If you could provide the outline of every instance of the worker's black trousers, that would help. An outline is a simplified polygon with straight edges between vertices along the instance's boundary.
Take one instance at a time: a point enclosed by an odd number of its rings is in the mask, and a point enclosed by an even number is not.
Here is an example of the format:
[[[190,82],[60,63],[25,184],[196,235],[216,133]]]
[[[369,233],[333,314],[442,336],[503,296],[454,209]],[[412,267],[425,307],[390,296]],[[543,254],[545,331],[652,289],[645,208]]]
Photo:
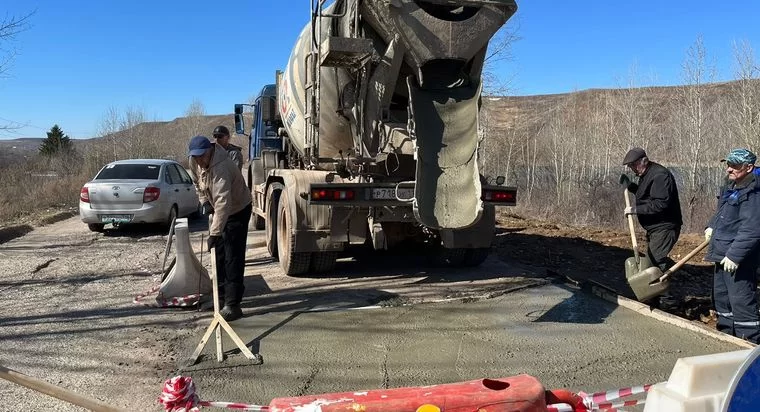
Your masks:
[[[758,312],[758,303],[755,291],[757,287],[756,267],[751,265],[744,266],[740,264],[736,272],[732,273],[724,271],[722,265],[715,264],[714,277],[713,299],[718,318],[717,326],[718,330],[750,341],[754,343],[760,343],[760,316]]]
[[[675,263],[668,256],[680,236],[680,228],[675,229],[654,229],[647,231],[646,235],[647,245],[647,254],[652,264],[660,268],[663,272],[670,268]]]
[[[244,292],[244,277],[246,248],[249,223],[253,207],[249,203],[244,209],[230,216],[223,229],[221,242],[216,244],[216,268],[217,272],[220,302],[228,306],[240,305]]]

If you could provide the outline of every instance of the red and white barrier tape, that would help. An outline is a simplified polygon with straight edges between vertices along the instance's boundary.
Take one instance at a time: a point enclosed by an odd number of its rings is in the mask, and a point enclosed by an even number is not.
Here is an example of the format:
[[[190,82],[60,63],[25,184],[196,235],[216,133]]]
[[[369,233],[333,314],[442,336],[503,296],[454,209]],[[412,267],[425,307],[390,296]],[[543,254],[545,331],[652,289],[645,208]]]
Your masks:
[[[653,385],[647,385],[625,388],[603,392],[588,394],[581,392],[578,395],[582,397],[584,406],[586,411],[606,411],[611,412],[626,407],[630,407],[645,404],[645,399],[632,400],[616,403],[610,401],[612,401],[639,394],[647,393]],[[547,412],[577,412],[571,404],[560,403],[547,406]]]
[[[193,294],[180,297],[173,297],[169,299],[163,298],[160,293],[157,295],[155,302],[145,302],[142,300],[160,290],[160,284],[150,290],[142,294],[137,295],[133,300],[133,303],[151,307],[182,307],[193,306],[197,304],[202,296],[198,294]]]
[[[574,412],[575,410],[572,405],[571,405],[563,403],[559,404],[555,404],[549,405],[547,407],[547,412]]]
[[[593,403],[598,404],[615,400],[631,396],[648,392],[652,386],[651,384],[647,385],[625,388],[603,392],[599,392],[589,395],[582,392],[578,394],[586,399],[590,399]]]
[[[195,385],[190,377],[176,376],[165,381],[162,393],[157,401],[162,404],[167,412],[199,412],[201,407],[212,407],[239,410],[256,411],[265,412],[270,410],[268,406],[263,406],[239,403],[221,402],[200,401],[195,389]]]

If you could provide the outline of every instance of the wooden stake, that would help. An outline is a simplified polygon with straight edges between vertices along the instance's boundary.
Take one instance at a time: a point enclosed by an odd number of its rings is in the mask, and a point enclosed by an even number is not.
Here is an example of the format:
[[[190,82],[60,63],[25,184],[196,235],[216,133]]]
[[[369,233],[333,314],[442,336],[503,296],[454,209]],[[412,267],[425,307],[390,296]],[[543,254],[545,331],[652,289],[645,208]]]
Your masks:
[[[78,406],[97,412],[119,412],[123,410],[110,406],[88,397],[76,393],[64,388],[49,383],[42,380],[25,375],[21,373],[4,367],[0,364],[0,377],[6,380],[72,404]]]
[[[216,251],[213,247],[210,254],[211,264],[211,274],[214,310],[214,315],[211,323],[205,332],[199,344],[189,359],[189,364],[194,365],[197,361],[207,342],[210,337],[212,332],[216,332],[216,344],[217,362],[223,362],[224,356],[222,342],[222,328],[227,333],[245,357],[259,364],[263,361],[260,354],[253,354],[234,330],[223,318],[219,312],[219,298],[217,277],[216,256]],[[209,228],[211,225],[211,216],[209,222]]]

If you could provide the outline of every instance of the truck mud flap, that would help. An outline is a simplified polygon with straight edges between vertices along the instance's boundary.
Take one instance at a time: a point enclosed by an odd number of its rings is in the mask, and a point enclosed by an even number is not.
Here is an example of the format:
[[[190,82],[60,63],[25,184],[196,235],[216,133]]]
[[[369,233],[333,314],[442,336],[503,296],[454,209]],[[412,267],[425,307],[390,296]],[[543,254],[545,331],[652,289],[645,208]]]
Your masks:
[[[410,98],[411,118],[410,130],[415,137],[417,161],[414,212],[418,221],[428,227],[439,229],[458,229],[468,227],[476,223],[482,214],[481,187],[477,163],[478,131],[478,101],[480,94],[480,86],[430,90],[421,89],[416,86],[414,80],[410,76],[407,80]]]

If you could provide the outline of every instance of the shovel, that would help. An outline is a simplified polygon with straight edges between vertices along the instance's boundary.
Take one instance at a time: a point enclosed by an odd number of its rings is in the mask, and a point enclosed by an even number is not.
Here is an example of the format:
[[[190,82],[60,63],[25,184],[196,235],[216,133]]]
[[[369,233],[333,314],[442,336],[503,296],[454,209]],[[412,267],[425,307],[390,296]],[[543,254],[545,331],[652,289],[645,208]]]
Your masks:
[[[631,276],[627,275],[628,281],[638,301],[644,302],[665,292],[669,285],[668,279],[670,275],[681,267],[710,243],[706,240],[670,268],[663,273],[659,268],[655,266],[647,268]]]
[[[625,259],[625,269],[626,279],[637,300],[644,302],[664,292],[668,287],[668,282],[659,283],[656,285],[649,285],[652,278],[640,276],[639,274],[652,266],[651,262],[647,256],[643,257],[639,254],[634,222],[632,214],[627,216],[631,239],[632,247],[634,254],[632,258]],[[627,208],[631,206],[630,193],[626,188],[623,193]]]
[[[643,271],[640,275],[655,279],[650,282],[651,286],[666,281],[670,275],[681,267],[709,244],[709,240],[705,240],[693,250],[663,273],[656,267],[651,267]]]

